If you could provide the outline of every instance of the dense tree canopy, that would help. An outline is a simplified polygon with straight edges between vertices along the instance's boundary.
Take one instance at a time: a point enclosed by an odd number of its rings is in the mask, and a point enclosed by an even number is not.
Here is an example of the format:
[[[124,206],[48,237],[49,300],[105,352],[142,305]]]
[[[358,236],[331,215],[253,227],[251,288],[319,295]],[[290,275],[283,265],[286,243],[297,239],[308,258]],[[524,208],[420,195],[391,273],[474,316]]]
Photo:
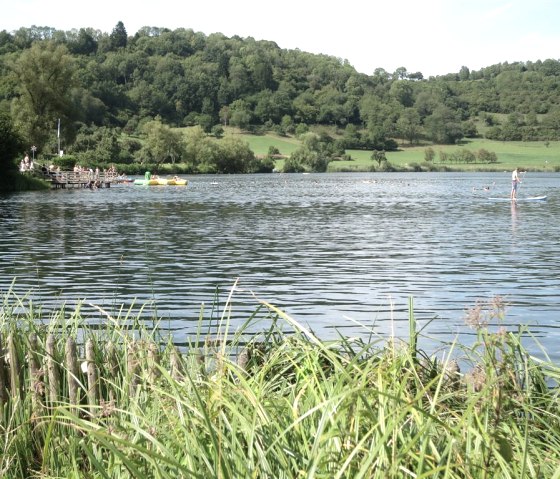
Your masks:
[[[423,139],[437,143],[454,143],[466,136],[480,136],[476,125],[482,122],[489,127],[485,133],[490,138],[505,140],[560,140],[560,61],[553,59],[493,65],[474,72],[464,65],[459,72],[425,79],[421,72],[409,73],[404,66],[391,73],[379,67],[370,75],[359,73],[346,61],[330,56],[283,49],[273,42],[215,34],[207,35],[188,29],[144,27],[132,36],[120,20],[110,34],[87,28],[62,32],[49,27],[22,28],[14,32],[0,31],[0,111],[9,112],[27,143],[52,151],[53,129],[57,118],[63,119],[66,148],[72,150],[74,142],[85,138],[94,128],[106,128],[147,137],[149,146],[133,149],[143,155],[172,160],[189,158],[189,147],[170,153],[157,153],[156,140],[169,127],[199,126],[207,134],[220,125],[233,125],[246,130],[272,129],[281,134],[304,132],[307,124],[327,124],[340,131],[339,146],[384,150],[394,149],[396,138],[413,144]],[[311,161],[314,149],[307,147],[298,152],[301,161]],[[213,158],[211,148],[205,148],[211,168],[223,169]],[[144,128],[157,117],[162,127]]]
[[[72,88],[75,87],[73,59],[65,46],[49,40],[42,42],[34,42],[30,48],[24,50],[21,54],[11,65],[12,71],[16,78],[16,94],[12,102],[12,111],[18,127],[26,139],[31,139],[35,143],[43,145],[48,141],[49,134],[55,129],[59,118],[68,123],[72,122],[78,118],[72,99]]]

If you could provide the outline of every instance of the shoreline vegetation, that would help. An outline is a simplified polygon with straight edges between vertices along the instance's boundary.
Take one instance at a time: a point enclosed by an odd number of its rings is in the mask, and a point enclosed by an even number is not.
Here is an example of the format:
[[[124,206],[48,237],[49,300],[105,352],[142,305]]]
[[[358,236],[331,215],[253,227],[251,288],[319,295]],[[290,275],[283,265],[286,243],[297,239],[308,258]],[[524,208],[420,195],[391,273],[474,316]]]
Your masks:
[[[421,71],[409,72],[404,66],[390,72],[378,67],[370,74],[362,74],[347,62],[333,56],[282,48],[270,41],[196,32],[188,27],[175,29],[144,27],[130,36],[121,20],[110,33],[84,28],[65,31],[42,25],[0,32],[0,62],[4,81],[0,84],[0,163],[9,167],[28,156],[44,165],[54,165],[68,172],[75,165],[102,169],[114,164],[122,174],[142,174],[146,171],[177,174],[219,174],[281,172],[290,173],[341,171],[512,171],[516,166],[525,171],[560,171],[557,151],[560,140],[560,90],[558,84],[560,61],[551,59],[498,63],[474,71],[463,65],[459,71],[425,78]],[[536,145],[541,149],[530,154],[526,149]],[[495,148],[477,147],[478,142]]]
[[[477,305],[466,313],[466,322],[476,330],[476,343],[467,349],[454,342],[443,346],[443,354],[430,356],[423,352],[410,299],[408,340],[370,336],[368,340],[345,338],[325,342],[272,304],[256,299],[255,312],[235,331],[230,316],[235,286],[220,314],[209,326],[201,326],[206,313],[202,307],[198,329],[188,345],[177,347],[156,320],[147,323],[131,308],[114,315],[96,306],[100,317],[91,323],[80,314],[80,304],[74,310],[64,307],[45,316],[32,301],[9,292],[3,295],[0,322],[0,476],[8,479],[32,477],[101,478],[149,477],[160,478],[322,477],[345,478],[459,478],[560,477],[560,365],[530,356],[521,341],[531,335],[523,328],[511,332],[502,328],[506,307],[500,297]]]
[[[401,145],[397,151],[384,152],[386,160],[377,162],[372,159],[372,152],[367,150],[346,150],[345,157],[328,162],[326,173],[357,173],[394,172],[398,173],[421,172],[479,172],[483,173],[500,172],[509,172],[516,168],[529,172],[560,172],[560,142],[501,142],[483,139],[465,140],[459,145]],[[281,137],[272,133],[260,135],[244,133],[237,129],[230,128],[228,134],[238,139],[248,147],[259,161],[269,160],[275,172],[282,172],[285,164],[301,142],[295,138]],[[181,162],[156,164],[136,163],[121,164],[116,162],[106,163],[93,162],[92,166],[97,166],[101,169],[113,167],[120,173],[126,175],[142,175],[148,170],[162,175],[187,174],[198,175],[190,164]],[[43,182],[26,174],[18,175],[17,181],[9,181],[5,184],[13,191],[49,187]],[[53,159],[55,164],[61,164],[66,169],[71,169],[73,162],[72,155]],[[495,161],[489,162],[479,161],[477,157],[481,151],[495,155]],[[468,157],[470,161],[457,161],[456,157]],[[279,153],[270,155],[271,150]]]
[[[330,161],[326,172],[364,172],[387,171],[403,172],[424,171],[457,172],[496,172],[511,171],[518,166],[525,171],[542,172],[560,172],[560,141],[511,141],[505,142],[480,138],[465,139],[455,145],[439,145],[431,143],[421,143],[413,145],[400,143],[397,150],[385,152],[388,165],[372,160],[372,150],[363,150],[347,149],[345,158]],[[237,136],[243,141],[248,143],[257,156],[264,158],[271,148],[280,153],[275,160],[277,169],[281,170],[285,159],[297,149],[300,143],[296,138],[279,136],[271,133],[262,135],[247,134],[235,129],[230,129],[230,134]],[[475,155],[481,151],[493,153],[497,156],[493,162],[479,161]],[[453,156],[467,151],[473,154],[472,161],[454,161]],[[318,127],[312,131],[319,133],[324,131],[325,127]],[[330,135],[335,136],[333,131],[327,130]],[[426,156],[432,159],[427,161]]]

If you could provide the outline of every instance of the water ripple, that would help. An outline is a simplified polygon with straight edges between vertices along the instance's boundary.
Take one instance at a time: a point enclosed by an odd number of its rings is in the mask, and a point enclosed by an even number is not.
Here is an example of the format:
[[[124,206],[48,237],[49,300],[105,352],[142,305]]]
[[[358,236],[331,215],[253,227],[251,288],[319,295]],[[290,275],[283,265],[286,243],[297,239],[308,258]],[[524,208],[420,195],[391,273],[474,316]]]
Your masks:
[[[251,294],[274,303],[324,337],[336,336],[338,330],[352,334],[367,334],[356,322],[382,335],[392,331],[407,336],[408,298],[414,296],[416,318],[431,336],[448,339],[458,334],[468,342],[474,337],[463,323],[465,311],[479,300],[501,295],[508,299],[507,324],[511,329],[524,322],[558,360],[555,344],[560,334],[560,289],[558,249],[560,174],[534,175],[524,188],[527,194],[549,194],[549,200],[542,204],[489,203],[479,186],[496,182],[496,195],[508,195],[508,174],[388,174],[280,175],[244,176],[192,176],[188,188],[141,188],[125,185],[105,190],[75,190],[24,193],[0,197],[0,291],[8,291],[15,279],[14,292],[29,295],[47,310],[65,303],[74,305],[81,300],[108,308],[147,302],[145,317],[156,314],[184,341],[193,331],[204,303],[207,313],[217,293],[223,302],[237,277],[241,291],[233,297],[232,319],[241,323],[256,309],[257,301]],[[96,310],[84,305],[84,313],[101,322]]]

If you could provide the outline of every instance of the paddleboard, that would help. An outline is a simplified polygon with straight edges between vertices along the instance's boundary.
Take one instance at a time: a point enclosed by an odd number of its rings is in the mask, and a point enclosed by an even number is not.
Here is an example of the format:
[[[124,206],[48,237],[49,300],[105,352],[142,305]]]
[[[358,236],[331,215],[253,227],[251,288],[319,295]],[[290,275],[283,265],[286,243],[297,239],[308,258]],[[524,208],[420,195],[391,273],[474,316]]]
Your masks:
[[[519,197],[515,200],[516,202],[537,201],[544,201],[548,200],[546,195],[541,195],[541,196]],[[488,199],[492,201],[512,201],[510,197],[489,197]]]

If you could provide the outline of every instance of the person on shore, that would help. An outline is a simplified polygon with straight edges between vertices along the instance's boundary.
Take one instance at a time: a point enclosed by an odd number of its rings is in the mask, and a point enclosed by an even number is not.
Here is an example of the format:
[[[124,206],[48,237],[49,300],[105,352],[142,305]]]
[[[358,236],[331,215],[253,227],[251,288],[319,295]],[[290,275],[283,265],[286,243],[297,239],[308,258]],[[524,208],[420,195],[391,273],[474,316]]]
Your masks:
[[[30,162],[28,154],[25,154],[25,156],[23,160],[21,161],[20,166],[20,171],[27,171],[31,169],[30,164]]]
[[[512,173],[512,179],[511,200],[513,201],[517,200],[516,199],[517,192],[519,183],[521,183],[521,181],[519,177],[518,167],[516,167]]]

